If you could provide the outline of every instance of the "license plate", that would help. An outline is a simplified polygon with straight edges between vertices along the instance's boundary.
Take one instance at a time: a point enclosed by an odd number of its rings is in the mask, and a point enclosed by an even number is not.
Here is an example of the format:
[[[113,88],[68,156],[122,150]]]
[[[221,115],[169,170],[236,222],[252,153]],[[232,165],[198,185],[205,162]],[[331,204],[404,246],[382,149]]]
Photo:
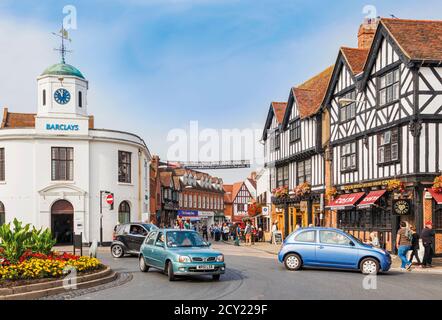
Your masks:
[[[213,270],[215,268],[214,265],[197,265],[196,269],[199,270]]]

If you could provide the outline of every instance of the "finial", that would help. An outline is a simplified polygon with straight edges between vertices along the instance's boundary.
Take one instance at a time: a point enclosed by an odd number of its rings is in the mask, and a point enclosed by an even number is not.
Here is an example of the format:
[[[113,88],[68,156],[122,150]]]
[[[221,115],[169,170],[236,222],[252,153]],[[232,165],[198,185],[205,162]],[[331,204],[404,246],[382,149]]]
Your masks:
[[[65,61],[66,53],[68,53],[73,52],[71,51],[66,49],[65,40],[71,42],[71,39],[69,38],[68,31],[64,28],[63,24],[61,30],[57,33],[51,33],[54,35],[61,38],[61,44],[60,48],[56,49],[53,50],[58,51],[59,51],[61,55],[61,63],[64,64],[67,62]]]

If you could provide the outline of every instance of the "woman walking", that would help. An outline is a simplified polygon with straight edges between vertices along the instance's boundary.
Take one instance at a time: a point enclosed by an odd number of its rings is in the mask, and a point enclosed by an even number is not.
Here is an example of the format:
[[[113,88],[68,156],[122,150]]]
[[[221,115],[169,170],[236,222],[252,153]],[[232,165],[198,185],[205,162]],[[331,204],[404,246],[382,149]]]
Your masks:
[[[420,246],[419,242],[420,238],[419,234],[416,232],[416,228],[414,226],[410,227],[410,228],[412,235],[411,245],[412,247],[412,252],[410,256],[409,263],[412,264],[413,260],[414,256],[415,257],[417,261],[419,266],[422,267],[418,252],[420,250]]]

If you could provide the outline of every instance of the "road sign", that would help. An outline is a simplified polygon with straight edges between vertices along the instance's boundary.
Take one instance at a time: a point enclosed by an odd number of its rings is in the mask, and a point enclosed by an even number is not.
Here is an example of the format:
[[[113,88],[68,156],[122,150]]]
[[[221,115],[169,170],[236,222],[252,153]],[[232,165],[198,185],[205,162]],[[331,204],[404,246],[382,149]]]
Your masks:
[[[114,203],[114,199],[113,194],[110,194],[106,196],[106,202],[111,205]]]
[[[263,207],[262,208],[262,213],[264,216],[268,216],[269,214],[269,207],[265,206]]]

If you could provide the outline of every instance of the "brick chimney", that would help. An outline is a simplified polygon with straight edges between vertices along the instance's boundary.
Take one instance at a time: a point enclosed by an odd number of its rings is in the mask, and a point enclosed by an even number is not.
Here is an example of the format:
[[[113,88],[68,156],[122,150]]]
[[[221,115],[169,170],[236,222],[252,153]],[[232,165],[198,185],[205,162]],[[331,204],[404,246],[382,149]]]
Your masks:
[[[379,20],[375,18],[366,18],[368,19],[364,19],[364,21],[360,26],[358,33],[358,48],[361,49],[368,49],[370,48],[375,35],[375,34]]]

